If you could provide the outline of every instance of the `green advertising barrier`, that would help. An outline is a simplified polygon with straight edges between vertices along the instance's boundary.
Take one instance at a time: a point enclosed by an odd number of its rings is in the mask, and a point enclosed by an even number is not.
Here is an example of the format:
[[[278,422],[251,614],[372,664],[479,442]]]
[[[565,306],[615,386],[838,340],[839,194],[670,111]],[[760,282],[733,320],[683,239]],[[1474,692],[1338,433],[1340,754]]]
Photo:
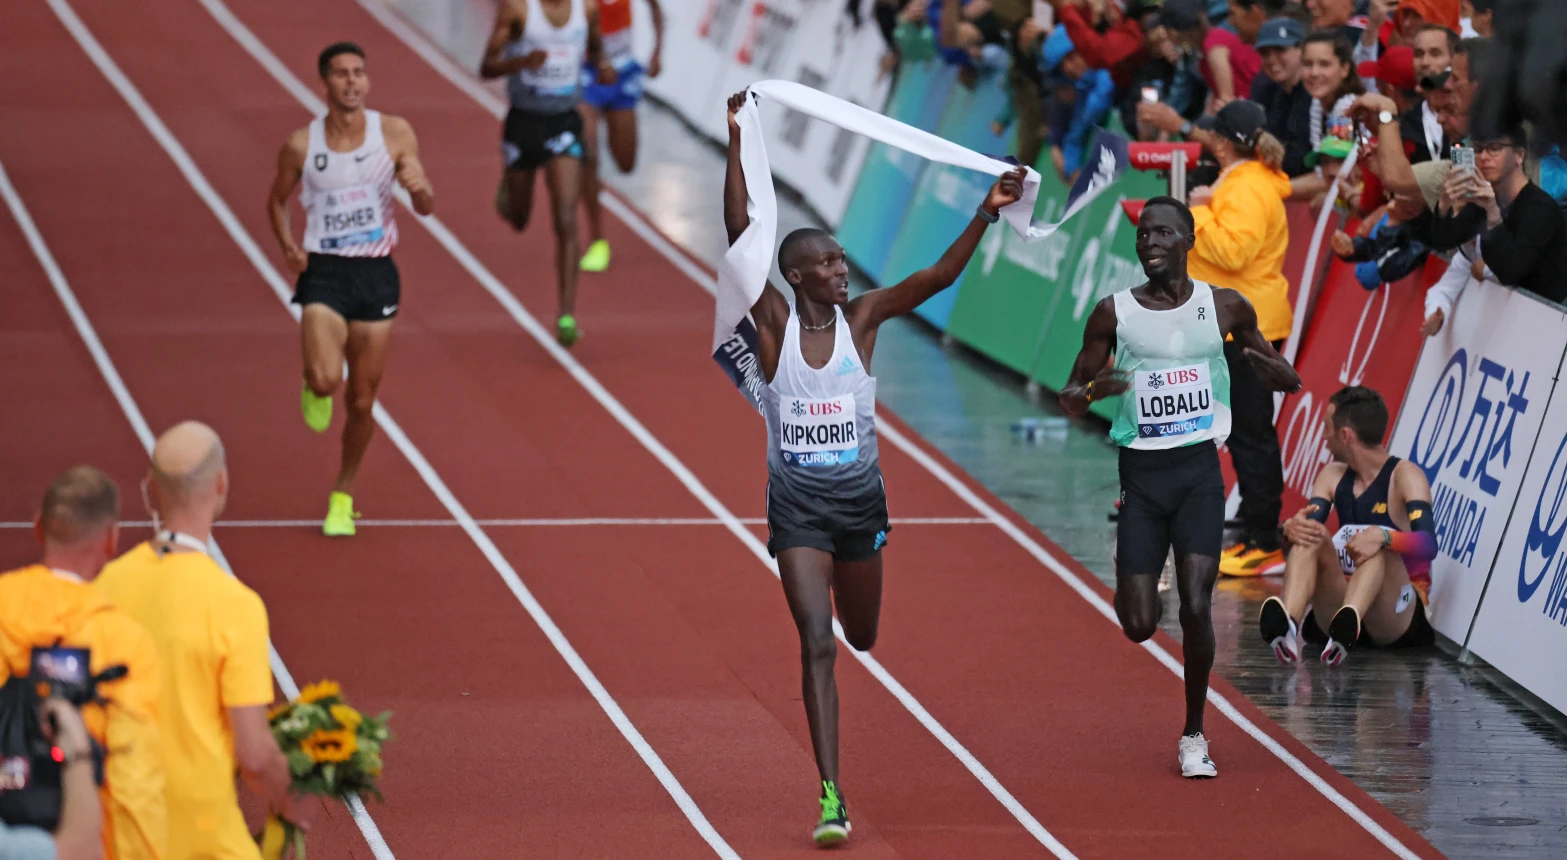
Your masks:
[[[930,163],[922,172],[886,262],[880,283],[890,285],[935,262],[973,217],[995,177],[945,164]],[[983,76],[972,89],[954,85],[947,98],[945,109],[936,130],[938,136],[980,153],[1002,154],[1012,149],[1013,132],[1009,128],[1003,138],[993,134],[990,127],[1009,99],[1002,74]],[[946,329],[949,311],[962,289],[962,275],[955,284],[917,308],[916,313],[937,329]]]
[[[965,275],[964,287],[951,311],[947,331],[957,340],[1056,392],[1065,385],[1079,349],[1087,315],[1102,297],[1142,282],[1145,278],[1135,252],[1135,232],[1119,205],[1125,199],[1144,199],[1166,193],[1166,183],[1154,174],[1127,172],[1050,237],[1029,245],[1010,230],[990,230]],[[1038,217],[1050,223],[1059,218],[1068,189],[1059,179],[1045,154],[1036,168],[1042,175]],[[1093,412],[1110,419],[1116,401],[1094,402]]]
[[[928,162],[906,151],[877,142],[868,152],[837,234],[849,258],[875,282],[882,283],[883,271],[894,241],[902,225],[921,172]],[[934,132],[941,118],[948,94],[955,87],[956,69],[938,58],[917,62],[905,62],[900,68],[898,81],[884,114],[919,129]]]

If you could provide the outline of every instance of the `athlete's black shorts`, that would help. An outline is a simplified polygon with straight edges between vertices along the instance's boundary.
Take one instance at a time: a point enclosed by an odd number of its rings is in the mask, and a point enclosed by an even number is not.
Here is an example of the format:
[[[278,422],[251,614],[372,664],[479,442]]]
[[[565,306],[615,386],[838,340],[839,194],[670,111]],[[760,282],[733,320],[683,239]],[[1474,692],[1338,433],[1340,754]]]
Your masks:
[[[400,277],[398,269],[390,256],[376,257],[349,257],[327,254],[309,253],[307,269],[297,278],[293,303],[302,305],[321,304],[329,307],[349,321],[372,322],[387,320],[396,316],[400,299]]]
[[[1207,441],[1176,448],[1156,450],[1121,448],[1118,455],[1121,496],[1117,533],[1117,575],[1160,575],[1172,544],[1177,558],[1191,554],[1219,558],[1223,536],[1225,495],[1216,445]]]
[[[1395,641],[1386,645],[1376,645],[1363,625],[1355,647],[1378,647],[1390,649],[1410,647],[1427,647],[1435,644],[1435,633],[1429,621],[1423,599],[1418,594],[1411,599],[1414,604],[1414,616],[1404,634]],[[1321,645],[1325,645],[1329,637],[1316,622],[1314,609],[1308,609],[1300,629],[1304,641]]]
[[[531,170],[542,166],[555,157],[569,157],[581,159],[583,155],[583,121],[575,109],[556,114],[536,114],[512,108],[505,117],[502,145],[504,163],[507,170]]]
[[[854,497],[826,496],[803,498],[778,482],[769,481],[767,493],[768,551],[775,557],[784,550],[799,547],[811,547],[831,554],[839,561],[862,561],[874,557],[886,544],[891,528],[883,483],[879,477],[868,490]]]

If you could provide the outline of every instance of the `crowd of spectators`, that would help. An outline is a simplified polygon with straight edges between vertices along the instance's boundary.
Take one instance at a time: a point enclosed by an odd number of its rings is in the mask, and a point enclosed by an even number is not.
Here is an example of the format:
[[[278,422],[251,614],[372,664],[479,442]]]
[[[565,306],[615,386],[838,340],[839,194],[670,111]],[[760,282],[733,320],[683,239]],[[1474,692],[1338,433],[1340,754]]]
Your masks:
[[[1200,141],[1204,155],[1187,174],[1199,241],[1191,257],[1192,275],[1241,291],[1257,307],[1264,334],[1282,347],[1293,321],[1282,264],[1288,240],[1283,203],[1306,204],[1313,215],[1330,206],[1347,226],[1331,238],[1331,251],[1354,266],[1358,282],[1370,291],[1423,270],[1432,255],[1447,261],[1447,274],[1426,293],[1426,335],[1442,330],[1464,288],[1482,280],[1559,302],[1567,300],[1567,166],[1557,148],[1533,145],[1528,128],[1470,128],[1471,107],[1484,76],[1506,71],[1492,46],[1494,0],[876,0],[877,15],[889,45],[889,73],[902,61],[939,57],[957,68],[958,82],[971,88],[992,75],[1004,86],[1010,104],[991,126],[998,135],[1012,129],[1016,157],[1073,182],[1095,127],[1109,126],[1112,115],[1131,139]],[[1225,551],[1220,572],[1245,576],[1280,572],[1284,563],[1277,526],[1284,482],[1268,397],[1258,396],[1259,422],[1237,422],[1229,440],[1240,484],[1239,541]],[[1246,361],[1231,361],[1231,378],[1245,389]]]

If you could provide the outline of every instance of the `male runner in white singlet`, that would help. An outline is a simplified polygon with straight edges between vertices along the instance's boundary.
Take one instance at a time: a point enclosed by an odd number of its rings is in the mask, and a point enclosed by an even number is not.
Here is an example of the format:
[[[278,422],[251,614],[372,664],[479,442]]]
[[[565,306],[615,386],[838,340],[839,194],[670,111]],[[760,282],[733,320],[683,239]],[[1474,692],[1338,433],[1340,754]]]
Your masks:
[[[778,254],[779,269],[794,290],[793,308],[780,290],[765,288],[750,312],[756,330],[759,361],[766,384],[760,399],[768,430],[768,550],[777,560],[785,596],[800,635],[804,703],[822,786],[821,815],[812,837],[822,846],[843,841],[851,829],[838,782],[838,700],[833,668],[837,648],[833,630],[834,604],[847,641],[857,650],[869,650],[876,640],[882,589],[881,551],[891,528],[879,463],[874,420],[876,381],[868,371],[880,324],[910,311],[957,280],[988,226],[998,221],[1000,209],[1020,199],[1025,172],[1021,167],[996,181],[968,226],[935,264],[888,288],[872,290],[849,301],[847,261],[842,247],[829,233],[816,229],[798,229],[783,239]],[[746,184],[740,161],[740,132],[734,115],[748,95],[743,91],[728,100],[730,140],[724,198],[726,228],[732,245],[749,225]]]
[[[267,202],[271,225],[289,267],[299,274],[293,301],[303,306],[301,326],[304,362],[303,415],[309,428],[323,433],[330,424],[333,395],[342,383],[345,357],[348,365],[345,422],[340,469],[329,502],[322,532],[333,537],[355,534],[352,485],[374,429],[372,410],[385,366],[392,322],[400,305],[400,276],[391,254],[398,240],[393,179],[410,193],[414,210],[421,215],[432,214],[435,201],[418,156],[418,143],[408,121],[364,108],[370,85],[362,49],[351,42],[330,44],[318,57],[329,112],[292,133],[279,154],[277,174]],[[302,246],[294,242],[289,225],[288,199],[299,184],[306,222]]]
[[[1295,391],[1301,386],[1298,375],[1261,335],[1253,306],[1234,289],[1216,288],[1187,276],[1187,255],[1196,243],[1193,214],[1185,204],[1166,196],[1148,200],[1136,228],[1136,251],[1149,282],[1103,298],[1091,313],[1069,381],[1059,400],[1073,416],[1085,414],[1091,401],[1133,392],[1119,402],[1109,436],[1118,447],[1122,502],[1117,527],[1115,609],[1127,637],[1141,643],[1155,634],[1162,609],[1157,587],[1167,554],[1174,545],[1183,637],[1186,717],[1177,752],[1182,775],[1191,779],[1217,776],[1202,727],[1215,644],[1210,608],[1222,543],[1225,496],[1217,451],[1231,427],[1229,373],[1223,345],[1232,336],[1270,390]]]
[[[599,127],[601,118],[607,129],[609,149],[615,164],[623,174],[634,170],[638,148],[638,128],[636,107],[643,95],[642,76],[658,77],[661,72],[664,19],[659,0],[647,0],[654,30],[654,46],[645,70],[633,54],[632,0],[598,0],[604,57],[616,70],[615,80],[608,84],[597,83],[599,70],[590,64],[583,67],[584,91],[578,110],[583,118],[584,162],[582,168],[582,201],[587,216],[588,246],[580,264],[583,271],[602,273],[610,263],[610,249],[602,230],[599,196],[602,185],[599,175]]]
[[[608,84],[616,81],[616,70],[603,55],[599,26],[598,0],[501,0],[480,68],[482,78],[506,78],[510,109],[504,121],[502,137],[503,172],[495,202],[497,211],[518,233],[527,227],[531,215],[535,175],[543,167],[556,238],[556,265],[558,292],[557,342],[570,348],[581,335],[574,315],[578,269],[577,208],[581,185],[583,119],[576,109],[583,95],[583,64],[598,70],[598,82]]]

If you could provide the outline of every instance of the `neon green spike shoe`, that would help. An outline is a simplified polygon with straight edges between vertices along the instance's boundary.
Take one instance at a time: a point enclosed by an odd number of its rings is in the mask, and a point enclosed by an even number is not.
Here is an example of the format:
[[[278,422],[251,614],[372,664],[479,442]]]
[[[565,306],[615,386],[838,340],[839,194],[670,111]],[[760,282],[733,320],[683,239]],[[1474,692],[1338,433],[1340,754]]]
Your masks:
[[[323,534],[335,537],[356,535],[356,529],[354,520],[361,515],[354,511],[352,497],[347,494],[335,491],[329,497],[329,510],[323,524]]]
[[[330,424],[333,408],[333,400],[331,396],[322,397],[315,394],[306,384],[302,389],[301,400],[302,412],[305,422],[309,428],[318,433],[326,432]]]
[[[813,839],[819,847],[835,846],[848,838],[851,828],[842,796],[834,782],[823,781],[824,794],[820,799],[821,809],[821,818],[813,833]]]
[[[607,240],[599,239],[591,244],[581,260],[580,265],[581,270],[587,272],[602,272],[606,270],[610,261],[610,250]]]
[[[557,341],[563,346],[569,348],[579,339],[580,335],[574,316],[568,314],[560,317],[557,322]]]

